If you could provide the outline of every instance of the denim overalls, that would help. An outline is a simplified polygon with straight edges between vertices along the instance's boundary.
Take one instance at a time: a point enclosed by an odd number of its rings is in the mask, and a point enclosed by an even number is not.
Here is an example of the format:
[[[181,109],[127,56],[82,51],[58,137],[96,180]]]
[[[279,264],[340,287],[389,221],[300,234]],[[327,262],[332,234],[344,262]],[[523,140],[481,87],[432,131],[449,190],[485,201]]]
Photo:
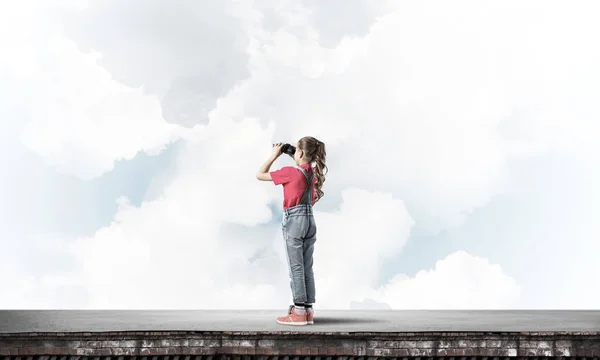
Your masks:
[[[314,220],[312,207],[313,189],[313,176],[309,176],[308,172],[302,168],[296,167],[302,172],[306,179],[308,184],[298,205],[292,207],[284,210],[284,215],[282,224],[283,236],[285,244],[289,268],[290,282],[294,303],[309,303],[311,304],[315,302],[315,285],[313,269],[313,259],[314,245],[316,241],[316,225]]]

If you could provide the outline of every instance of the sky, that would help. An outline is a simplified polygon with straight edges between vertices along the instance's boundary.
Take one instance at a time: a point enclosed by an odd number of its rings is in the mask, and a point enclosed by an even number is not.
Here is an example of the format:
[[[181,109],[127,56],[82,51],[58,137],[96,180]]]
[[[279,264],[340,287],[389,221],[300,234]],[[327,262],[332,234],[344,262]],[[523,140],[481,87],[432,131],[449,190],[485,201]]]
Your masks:
[[[347,0],[341,8],[338,2],[316,0],[178,1],[140,0],[27,0],[0,3],[0,222],[0,309],[286,309],[292,300],[281,230],[283,189],[255,179],[257,170],[270,154],[272,142],[295,142],[307,134],[326,142],[328,172],[323,199],[314,207],[318,229],[314,260],[317,291],[315,309],[597,309],[600,301],[598,278],[600,191],[599,149],[600,48],[593,45],[600,30],[596,17],[600,4],[594,1],[393,1]],[[273,169],[293,164],[289,157],[276,160]]]

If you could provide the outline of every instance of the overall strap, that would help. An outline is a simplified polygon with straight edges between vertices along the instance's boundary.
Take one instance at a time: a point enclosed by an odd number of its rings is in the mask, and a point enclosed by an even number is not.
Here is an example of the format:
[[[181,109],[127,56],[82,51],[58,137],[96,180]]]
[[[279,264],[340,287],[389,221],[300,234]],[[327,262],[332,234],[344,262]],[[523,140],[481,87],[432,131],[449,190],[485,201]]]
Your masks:
[[[300,204],[307,204],[312,205],[313,188],[313,184],[314,174],[309,176],[308,172],[304,169],[302,167],[296,166],[296,168],[300,170],[305,177],[307,181],[307,187],[304,192],[300,201]]]

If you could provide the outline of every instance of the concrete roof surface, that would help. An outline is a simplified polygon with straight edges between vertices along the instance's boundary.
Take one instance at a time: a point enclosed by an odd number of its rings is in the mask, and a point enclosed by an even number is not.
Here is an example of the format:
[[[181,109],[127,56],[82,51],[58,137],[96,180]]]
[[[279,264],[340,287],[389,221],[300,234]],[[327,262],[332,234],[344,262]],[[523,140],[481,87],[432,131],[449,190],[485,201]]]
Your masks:
[[[275,322],[276,317],[284,315],[286,311],[260,310],[164,310],[159,311],[131,310],[116,311],[110,310],[0,310],[0,333],[37,332],[171,331],[299,331],[322,332],[585,332],[600,331],[600,311],[423,311],[377,310],[320,310],[316,308],[315,313],[315,324],[304,326],[282,326]]]

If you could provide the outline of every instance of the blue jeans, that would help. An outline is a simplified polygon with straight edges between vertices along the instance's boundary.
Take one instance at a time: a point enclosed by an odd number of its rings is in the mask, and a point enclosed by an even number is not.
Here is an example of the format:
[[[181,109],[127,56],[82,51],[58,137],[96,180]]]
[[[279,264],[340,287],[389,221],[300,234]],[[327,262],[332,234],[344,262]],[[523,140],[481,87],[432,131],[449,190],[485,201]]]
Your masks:
[[[314,245],[316,241],[316,226],[312,210],[312,206],[301,204],[285,210],[282,224],[283,236],[285,244],[289,268],[290,284],[294,303],[315,303],[315,285],[313,269],[313,259]]]

